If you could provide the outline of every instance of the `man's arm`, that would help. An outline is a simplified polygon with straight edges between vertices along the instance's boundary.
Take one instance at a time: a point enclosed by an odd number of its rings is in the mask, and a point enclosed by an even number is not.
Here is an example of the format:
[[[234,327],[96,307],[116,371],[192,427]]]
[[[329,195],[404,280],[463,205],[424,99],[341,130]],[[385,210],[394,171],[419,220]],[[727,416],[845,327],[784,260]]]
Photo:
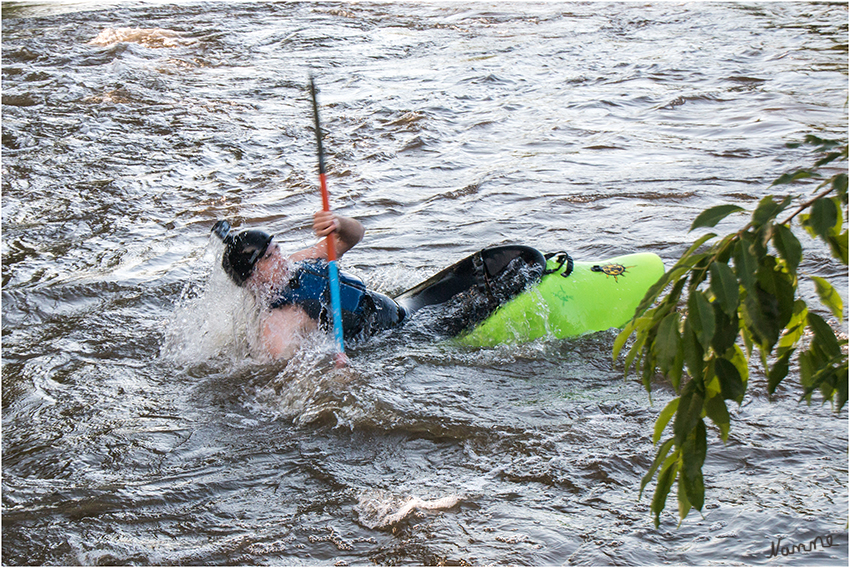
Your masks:
[[[315,213],[313,226],[315,234],[322,240],[315,245],[297,252],[290,256],[290,260],[296,261],[314,258],[327,259],[327,247],[326,236],[333,232],[335,236],[337,259],[362,240],[365,230],[362,224],[357,220],[347,217],[336,215],[331,212],[320,211]]]
[[[294,305],[288,305],[271,310],[265,317],[261,324],[261,344],[268,354],[275,360],[291,358],[299,348],[305,335],[317,328],[317,323],[309,317],[303,309]]]

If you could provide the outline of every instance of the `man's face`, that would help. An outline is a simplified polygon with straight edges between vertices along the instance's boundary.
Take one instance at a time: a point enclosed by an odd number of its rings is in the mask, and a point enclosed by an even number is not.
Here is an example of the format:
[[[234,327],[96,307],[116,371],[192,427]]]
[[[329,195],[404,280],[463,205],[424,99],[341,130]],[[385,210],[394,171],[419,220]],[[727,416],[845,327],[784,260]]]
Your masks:
[[[263,257],[255,263],[250,279],[259,284],[274,284],[279,282],[286,274],[286,260],[283,255],[280,248],[276,242],[272,241],[268,246]]]

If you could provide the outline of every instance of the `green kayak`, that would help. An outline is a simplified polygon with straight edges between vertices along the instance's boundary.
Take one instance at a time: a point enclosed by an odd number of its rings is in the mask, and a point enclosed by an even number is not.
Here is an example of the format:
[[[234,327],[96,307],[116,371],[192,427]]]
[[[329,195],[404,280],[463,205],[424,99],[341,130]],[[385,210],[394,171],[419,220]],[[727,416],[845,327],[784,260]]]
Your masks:
[[[574,261],[565,251],[545,256],[531,247],[513,245],[484,249],[446,269],[393,299],[410,315],[426,308],[440,310],[435,327],[467,346],[492,346],[505,343],[521,343],[544,337],[565,338],[623,326],[630,320],[646,292],[664,274],[664,264],[656,254],[636,253],[593,262]]]

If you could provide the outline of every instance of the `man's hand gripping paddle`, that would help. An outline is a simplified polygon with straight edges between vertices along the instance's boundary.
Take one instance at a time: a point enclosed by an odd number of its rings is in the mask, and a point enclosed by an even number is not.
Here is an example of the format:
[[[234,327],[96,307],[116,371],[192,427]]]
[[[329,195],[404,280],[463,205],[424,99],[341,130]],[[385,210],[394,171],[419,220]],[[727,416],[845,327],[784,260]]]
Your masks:
[[[326,236],[330,295],[334,337],[337,348],[336,361],[337,368],[345,366],[347,362],[347,358],[345,354],[342,321],[342,315],[340,299],[340,289],[336,250],[336,234],[332,232]],[[311,75],[310,85],[317,142],[320,186],[324,212],[330,210],[329,194],[327,188],[322,139],[322,132],[320,124],[316,90],[313,78]]]

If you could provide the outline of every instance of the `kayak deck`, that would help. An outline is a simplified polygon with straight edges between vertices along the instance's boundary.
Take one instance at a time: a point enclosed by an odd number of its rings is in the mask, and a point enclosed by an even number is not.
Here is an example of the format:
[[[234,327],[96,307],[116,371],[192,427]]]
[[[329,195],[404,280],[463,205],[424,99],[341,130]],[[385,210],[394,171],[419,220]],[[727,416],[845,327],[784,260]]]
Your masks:
[[[566,338],[623,326],[632,318],[637,307],[647,291],[665,272],[661,258],[652,253],[637,253],[612,258],[599,262],[572,262],[572,271],[558,270],[558,260],[549,259],[546,270],[557,270],[544,276],[540,282],[498,308],[492,315],[469,332],[460,335],[457,339],[462,344],[472,346],[491,346],[502,343],[520,343],[547,336]]]

